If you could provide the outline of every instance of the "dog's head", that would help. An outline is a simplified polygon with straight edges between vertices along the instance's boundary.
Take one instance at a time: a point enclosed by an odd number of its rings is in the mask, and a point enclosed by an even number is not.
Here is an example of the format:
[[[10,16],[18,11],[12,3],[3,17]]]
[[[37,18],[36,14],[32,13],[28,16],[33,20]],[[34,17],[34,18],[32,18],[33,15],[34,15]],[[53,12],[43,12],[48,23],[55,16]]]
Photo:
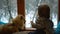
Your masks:
[[[18,27],[21,29],[24,29],[25,25],[25,19],[23,15],[18,15],[14,20],[13,18],[13,23]]]

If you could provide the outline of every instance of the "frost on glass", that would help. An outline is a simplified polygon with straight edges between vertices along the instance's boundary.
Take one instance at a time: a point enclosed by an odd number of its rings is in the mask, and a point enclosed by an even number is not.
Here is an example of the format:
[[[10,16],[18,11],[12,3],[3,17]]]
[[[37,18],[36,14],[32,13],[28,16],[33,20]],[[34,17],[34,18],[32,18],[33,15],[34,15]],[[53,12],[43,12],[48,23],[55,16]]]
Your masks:
[[[31,27],[31,25],[30,21],[34,21],[35,22],[36,15],[37,11],[37,7],[41,4],[44,3],[48,4],[51,10],[50,11],[50,18],[53,22],[54,24],[54,28],[58,27],[57,26],[58,18],[57,20],[58,14],[58,0],[25,0],[25,11],[26,15],[25,13],[26,17],[26,27]]]
[[[17,13],[17,0],[0,0],[0,21],[5,22],[3,23],[7,23],[11,21],[10,20],[15,17],[16,17]]]

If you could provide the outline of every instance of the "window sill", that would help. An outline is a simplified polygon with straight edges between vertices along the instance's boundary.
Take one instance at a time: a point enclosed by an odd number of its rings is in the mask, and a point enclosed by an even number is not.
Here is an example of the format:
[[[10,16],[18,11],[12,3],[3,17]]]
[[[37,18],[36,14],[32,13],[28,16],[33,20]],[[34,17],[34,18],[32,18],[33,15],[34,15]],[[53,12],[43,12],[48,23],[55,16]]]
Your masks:
[[[35,31],[37,29],[35,28],[27,28],[23,31]]]

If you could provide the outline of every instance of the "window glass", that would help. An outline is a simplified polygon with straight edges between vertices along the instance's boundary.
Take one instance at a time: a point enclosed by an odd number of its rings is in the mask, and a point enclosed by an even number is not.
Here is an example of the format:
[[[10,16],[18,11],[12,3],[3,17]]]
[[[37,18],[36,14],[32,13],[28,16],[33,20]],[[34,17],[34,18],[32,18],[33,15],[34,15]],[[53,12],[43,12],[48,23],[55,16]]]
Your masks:
[[[10,22],[11,19],[16,17],[17,15],[17,0],[0,0],[0,23],[3,23],[1,22],[6,23]]]
[[[25,11],[26,15],[25,13],[26,17],[26,27],[31,27],[31,25],[30,21],[34,21],[35,23],[36,16],[37,10],[38,12],[37,8],[40,4],[44,3],[48,4],[51,10],[50,11],[50,18],[53,22],[54,24],[54,28],[58,27],[57,26],[58,20],[58,0],[25,0]]]

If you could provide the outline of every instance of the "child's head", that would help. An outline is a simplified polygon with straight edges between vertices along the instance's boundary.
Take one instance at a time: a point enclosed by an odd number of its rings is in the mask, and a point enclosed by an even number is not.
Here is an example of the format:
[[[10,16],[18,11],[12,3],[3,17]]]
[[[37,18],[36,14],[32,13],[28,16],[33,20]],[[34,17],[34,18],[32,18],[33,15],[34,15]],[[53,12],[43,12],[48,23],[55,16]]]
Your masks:
[[[38,8],[38,15],[41,17],[49,18],[50,16],[50,9],[48,5],[40,5]]]

